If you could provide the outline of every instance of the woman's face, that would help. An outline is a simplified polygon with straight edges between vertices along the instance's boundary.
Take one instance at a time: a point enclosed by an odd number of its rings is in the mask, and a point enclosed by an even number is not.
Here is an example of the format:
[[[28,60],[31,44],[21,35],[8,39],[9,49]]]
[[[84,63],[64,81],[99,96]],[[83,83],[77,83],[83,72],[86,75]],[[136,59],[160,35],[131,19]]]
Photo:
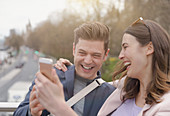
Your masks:
[[[141,46],[141,44],[137,41],[135,37],[129,34],[127,34],[125,33],[123,37],[122,44],[122,49],[119,55],[119,59],[123,61],[125,66],[126,65],[127,65],[127,69],[126,67],[127,72],[127,76],[134,78],[141,78],[139,77],[143,75],[143,72],[147,73],[145,71],[148,65],[146,64],[148,64],[147,51],[147,46]]]

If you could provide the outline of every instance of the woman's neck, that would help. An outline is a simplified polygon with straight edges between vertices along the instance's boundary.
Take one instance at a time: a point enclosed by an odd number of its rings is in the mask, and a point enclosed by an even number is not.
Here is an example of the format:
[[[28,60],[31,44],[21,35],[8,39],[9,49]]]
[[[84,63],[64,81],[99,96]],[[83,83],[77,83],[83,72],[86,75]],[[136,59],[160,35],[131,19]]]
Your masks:
[[[135,101],[137,106],[142,107],[145,105],[145,99],[147,96],[147,88],[151,81],[152,74],[151,76],[151,74],[146,76],[145,76],[141,79],[140,80],[140,89],[138,95],[136,96],[136,100]]]
[[[146,96],[147,98],[147,92],[148,86],[152,80],[153,75],[152,68],[152,55],[148,56],[147,64],[145,68],[143,69],[139,75],[138,80],[139,78],[140,84],[140,89],[138,95],[136,97],[135,101],[137,106],[142,107],[144,106],[146,101],[145,100]]]

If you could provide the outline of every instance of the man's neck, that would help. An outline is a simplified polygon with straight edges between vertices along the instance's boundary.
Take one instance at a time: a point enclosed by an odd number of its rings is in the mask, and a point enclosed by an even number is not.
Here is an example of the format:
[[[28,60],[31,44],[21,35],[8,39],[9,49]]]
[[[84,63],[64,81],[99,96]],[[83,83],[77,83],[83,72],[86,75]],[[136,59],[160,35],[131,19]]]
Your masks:
[[[75,78],[79,80],[87,83],[87,82],[91,82],[92,80],[84,78],[80,76],[75,73]]]

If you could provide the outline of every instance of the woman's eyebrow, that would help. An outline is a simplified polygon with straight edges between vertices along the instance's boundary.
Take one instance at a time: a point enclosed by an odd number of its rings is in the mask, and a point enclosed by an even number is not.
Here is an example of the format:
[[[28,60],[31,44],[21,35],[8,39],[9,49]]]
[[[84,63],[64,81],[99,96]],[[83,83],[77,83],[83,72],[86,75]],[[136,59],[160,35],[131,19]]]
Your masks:
[[[123,42],[122,47],[126,45],[127,44],[128,46],[128,43],[124,43]]]

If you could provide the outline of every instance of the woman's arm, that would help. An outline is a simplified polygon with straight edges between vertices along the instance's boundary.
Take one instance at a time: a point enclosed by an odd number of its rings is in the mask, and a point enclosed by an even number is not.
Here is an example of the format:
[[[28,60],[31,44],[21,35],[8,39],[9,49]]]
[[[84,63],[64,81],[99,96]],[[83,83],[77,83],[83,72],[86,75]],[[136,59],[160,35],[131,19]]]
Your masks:
[[[56,64],[53,65],[59,70],[61,70],[65,72],[66,70],[67,72],[67,67],[65,66],[67,66],[73,65],[70,61],[66,59],[60,58],[61,59],[57,60]]]

